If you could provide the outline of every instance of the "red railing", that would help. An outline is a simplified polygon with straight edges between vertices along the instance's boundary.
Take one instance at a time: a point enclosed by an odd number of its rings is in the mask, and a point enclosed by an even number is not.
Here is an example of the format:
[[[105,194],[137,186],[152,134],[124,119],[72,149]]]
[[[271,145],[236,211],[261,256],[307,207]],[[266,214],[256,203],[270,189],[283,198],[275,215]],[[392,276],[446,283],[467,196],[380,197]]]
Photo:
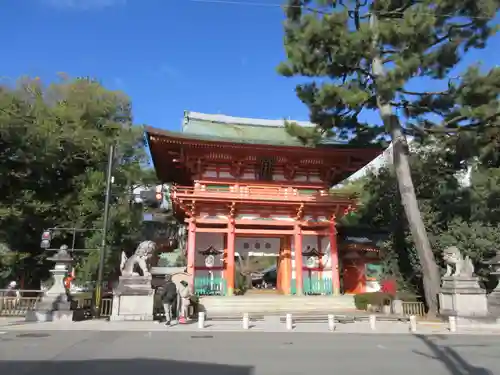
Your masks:
[[[249,185],[245,186],[233,186],[221,188],[201,186],[195,187],[174,187],[172,191],[172,198],[189,198],[193,197],[208,198],[244,199],[267,200],[310,201],[308,202],[321,201],[325,202],[332,201],[342,201],[348,204],[357,198],[355,195],[349,194],[336,193],[326,190],[319,190],[315,192],[302,192],[298,189],[287,187],[273,187],[253,186]]]

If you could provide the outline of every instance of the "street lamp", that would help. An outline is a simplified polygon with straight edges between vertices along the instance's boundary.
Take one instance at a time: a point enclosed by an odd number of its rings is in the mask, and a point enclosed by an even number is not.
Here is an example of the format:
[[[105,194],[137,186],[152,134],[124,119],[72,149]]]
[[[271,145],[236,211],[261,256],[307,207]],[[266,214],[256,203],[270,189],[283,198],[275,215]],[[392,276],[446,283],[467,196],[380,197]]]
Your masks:
[[[52,234],[50,230],[46,230],[42,233],[40,247],[45,250],[50,248],[50,246],[52,238]]]
[[[101,299],[102,295],[101,292],[103,280],[104,266],[107,242],[107,233],[109,217],[109,210],[111,194],[112,176],[113,164],[115,148],[114,144],[111,144],[109,148],[108,163],[107,169],[104,213],[102,235],[99,263],[97,282],[95,289],[95,301],[94,307],[95,317],[99,318],[101,314]]]
[[[498,283],[495,288],[488,297],[488,311],[491,315],[496,317],[500,317],[500,250],[497,250],[494,257],[487,261],[483,262],[491,267],[491,271],[490,274],[496,277]]]

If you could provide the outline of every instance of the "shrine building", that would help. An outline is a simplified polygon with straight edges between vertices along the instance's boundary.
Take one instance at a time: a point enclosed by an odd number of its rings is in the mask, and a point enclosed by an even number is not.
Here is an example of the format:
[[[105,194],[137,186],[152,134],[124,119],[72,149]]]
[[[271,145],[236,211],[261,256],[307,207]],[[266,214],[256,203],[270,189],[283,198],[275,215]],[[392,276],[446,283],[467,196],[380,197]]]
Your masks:
[[[275,292],[286,295],[358,293],[365,290],[360,281],[363,271],[352,277],[353,261],[357,270],[363,270],[368,257],[363,256],[363,247],[355,247],[350,253],[358,251],[359,255],[344,258],[343,247],[338,246],[336,224],[338,219],[355,208],[356,198],[332,192],[329,188],[345,179],[381,154],[383,150],[380,146],[358,148],[325,140],[313,147],[304,145],[286,131],[283,120],[264,120],[205,114],[185,111],[181,133],[146,127],[146,135],[157,176],[168,188],[175,215],[187,225],[187,271],[191,276],[195,291],[202,295],[232,295],[240,293],[238,279],[243,259],[251,257],[271,257],[275,263],[276,277]],[[298,122],[303,127],[314,127],[312,123]],[[375,262],[372,254],[370,262]]]

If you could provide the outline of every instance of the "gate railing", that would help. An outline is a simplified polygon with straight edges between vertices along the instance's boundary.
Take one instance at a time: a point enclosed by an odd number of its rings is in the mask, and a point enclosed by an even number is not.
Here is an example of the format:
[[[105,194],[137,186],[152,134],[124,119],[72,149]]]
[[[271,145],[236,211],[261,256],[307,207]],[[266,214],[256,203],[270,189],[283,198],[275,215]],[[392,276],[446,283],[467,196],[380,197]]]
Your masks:
[[[5,317],[22,317],[26,316],[27,312],[34,309],[37,302],[40,301],[44,293],[43,291],[20,291],[20,296],[5,296],[5,292],[0,291],[0,316]],[[101,316],[106,317],[110,317],[112,310],[112,305],[113,299],[110,297],[106,297],[101,299]],[[92,304],[92,298],[88,298],[88,294],[80,296],[77,294],[72,296],[77,303],[77,308],[90,308]],[[25,295],[33,295],[31,296],[23,296]]]
[[[196,295],[201,296],[211,296],[217,295],[221,296],[226,294],[226,281],[221,277],[199,276],[195,276],[194,281],[194,291]]]
[[[411,315],[420,316],[424,316],[426,315],[425,306],[423,302],[402,302],[403,315],[408,316],[413,316]]]
[[[303,293],[306,295],[333,295],[333,286],[331,278],[307,278],[307,277],[303,279]],[[296,279],[291,279],[291,294],[294,295],[297,293],[297,286]]]

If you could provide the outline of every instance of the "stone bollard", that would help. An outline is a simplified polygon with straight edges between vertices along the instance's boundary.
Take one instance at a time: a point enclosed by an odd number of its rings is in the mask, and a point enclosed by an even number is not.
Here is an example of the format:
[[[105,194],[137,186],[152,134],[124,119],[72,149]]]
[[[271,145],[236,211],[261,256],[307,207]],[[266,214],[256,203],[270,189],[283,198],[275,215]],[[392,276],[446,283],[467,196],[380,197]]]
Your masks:
[[[415,332],[417,331],[417,323],[416,316],[413,315],[409,317],[409,326],[410,332],[414,333]]]
[[[205,328],[205,312],[199,312],[198,315],[198,328],[201,329]]]
[[[456,319],[457,318],[453,316],[449,316],[449,331],[452,332],[456,332],[457,330]]]
[[[376,328],[376,316],[374,315],[370,315],[369,318],[369,322],[370,328],[371,330],[375,330]]]
[[[288,330],[292,330],[293,328],[293,323],[292,314],[288,313],[287,315],[286,313],[286,329]]]
[[[396,299],[392,301],[392,313],[396,315],[403,315],[404,313],[402,300]]]
[[[243,327],[244,330],[248,330],[249,328],[249,315],[248,313],[244,313],[243,315],[243,319],[242,323]]]
[[[329,331],[335,331],[335,316],[333,314],[329,314],[328,317],[328,327]]]

